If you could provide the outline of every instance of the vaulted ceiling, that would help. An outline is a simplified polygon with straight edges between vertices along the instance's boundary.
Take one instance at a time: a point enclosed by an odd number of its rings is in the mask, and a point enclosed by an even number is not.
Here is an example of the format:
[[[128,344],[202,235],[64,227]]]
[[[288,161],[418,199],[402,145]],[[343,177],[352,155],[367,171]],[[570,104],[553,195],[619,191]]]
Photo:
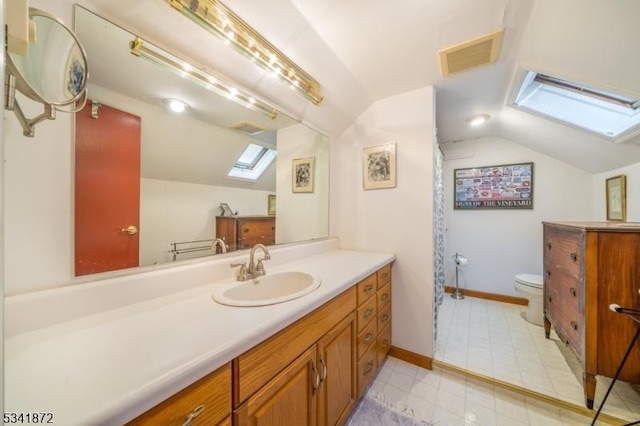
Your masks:
[[[79,0],[88,8],[137,31],[151,40],[206,66],[231,76],[246,88],[278,104],[286,113],[332,136],[338,136],[363,112],[377,100],[429,85],[436,86],[436,119],[440,141],[445,144],[485,136],[502,137],[593,173],[607,171],[640,161],[640,137],[617,144],[586,132],[516,110],[504,104],[515,73],[519,68],[527,68],[640,97],[640,57],[638,53],[640,2],[635,0],[400,0],[393,2],[378,0],[230,0],[223,2],[320,82],[325,99],[319,107],[314,106],[175,11],[164,0]],[[503,27],[504,39],[498,62],[450,77],[441,77],[438,57],[439,50],[474,38]],[[483,128],[469,128],[464,120],[476,113],[491,114],[491,120]]]

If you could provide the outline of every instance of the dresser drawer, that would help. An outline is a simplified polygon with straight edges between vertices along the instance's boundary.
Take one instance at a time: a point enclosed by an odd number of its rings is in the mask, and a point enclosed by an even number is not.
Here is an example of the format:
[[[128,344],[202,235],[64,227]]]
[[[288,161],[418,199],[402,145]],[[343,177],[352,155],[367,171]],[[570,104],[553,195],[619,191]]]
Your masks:
[[[377,276],[375,273],[360,281],[357,285],[357,301],[358,305],[362,304],[363,302],[367,300],[371,297],[376,294],[377,288]]]
[[[377,320],[378,324],[378,330],[380,330],[390,323],[391,319],[391,306],[392,305],[388,304],[379,311]]]
[[[371,297],[368,301],[365,302],[357,308],[357,327],[358,333],[371,321],[376,318],[377,312],[376,306],[377,304],[377,300],[375,297]]]
[[[380,288],[386,284],[391,282],[391,264],[388,264],[383,267],[377,271],[378,284],[378,288]]]
[[[131,426],[148,425],[183,425],[191,415],[192,419],[190,425],[208,425],[217,424],[231,414],[231,366],[228,364],[181,391],[135,419],[127,424]]]
[[[369,348],[369,349],[358,362],[357,371],[358,396],[362,395],[365,389],[375,376],[377,371],[377,353],[375,345]]]
[[[545,252],[544,259],[545,274],[549,271],[559,269],[563,270],[568,274],[578,277],[582,277],[582,266],[584,263],[582,247],[583,237],[581,233],[577,233],[565,232],[557,230],[549,230],[546,234],[544,248]]]
[[[556,303],[560,303],[565,308],[580,312],[580,303],[583,291],[581,281],[576,277],[566,273],[562,269],[557,269],[545,274],[544,282],[546,298],[545,302],[554,302],[547,298],[552,295]]]
[[[357,357],[359,360],[377,339],[377,321],[370,321],[368,325],[357,335]]]
[[[378,291],[377,295],[378,305],[378,310],[379,310],[386,305],[391,301],[391,284],[388,283]]]
[[[391,325],[389,322],[383,329],[379,331],[376,348],[377,350],[377,360],[378,366],[382,365],[382,362],[389,351],[391,346]]]

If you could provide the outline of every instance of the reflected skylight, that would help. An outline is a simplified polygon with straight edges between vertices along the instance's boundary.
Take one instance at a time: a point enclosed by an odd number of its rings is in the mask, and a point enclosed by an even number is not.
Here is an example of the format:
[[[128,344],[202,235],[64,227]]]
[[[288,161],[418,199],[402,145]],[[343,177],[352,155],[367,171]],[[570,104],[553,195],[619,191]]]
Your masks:
[[[515,99],[514,105],[593,132],[620,142],[631,137],[640,132],[640,100],[584,86],[564,80],[529,71],[526,75]]]
[[[275,150],[255,144],[250,143],[232,168],[228,173],[227,176],[231,178],[236,178],[256,181],[275,158],[277,154]]]

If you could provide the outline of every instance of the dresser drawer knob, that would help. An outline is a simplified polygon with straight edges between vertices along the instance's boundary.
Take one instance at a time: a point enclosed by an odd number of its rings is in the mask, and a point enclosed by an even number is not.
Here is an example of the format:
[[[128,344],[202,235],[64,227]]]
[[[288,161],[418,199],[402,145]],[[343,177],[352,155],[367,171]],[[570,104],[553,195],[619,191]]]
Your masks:
[[[546,273],[547,277],[550,277],[551,275],[551,271],[547,270]]]
[[[552,246],[551,243],[547,243],[546,246],[548,250],[550,250]]]
[[[367,319],[371,318],[374,314],[375,310],[374,308],[368,308],[363,315],[363,319]]]
[[[373,290],[373,286],[372,285],[368,285],[363,289],[364,293],[369,293]]]
[[[375,333],[372,331],[368,333],[363,340],[365,342],[363,343],[368,343],[372,341],[375,336]]]
[[[383,349],[385,349],[389,347],[389,340],[386,339],[382,342],[381,347]]]
[[[552,297],[550,296],[548,296],[548,302],[552,303],[550,302],[552,302]]]
[[[364,375],[366,375],[370,373],[373,369],[373,362],[369,362],[366,366],[364,371],[363,374]]]
[[[578,323],[576,321],[572,320],[570,323],[572,328],[573,328],[574,331],[577,331],[578,329]]]
[[[390,294],[386,293],[382,295],[381,300],[382,302],[383,300],[383,302],[388,300],[389,299],[389,295]]]
[[[577,293],[575,289],[576,288],[571,287],[569,290],[570,294],[574,297],[576,297]]]
[[[388,321],[389,317],[389,315],[388,314],[384,314],[380,319],[381,322],[383,323],[387,321]]]
[[[390,275],[386,272],[385,272],[381,274],[381,276],[384,280],[385,279]]]
[[[571,252],[570,257],[574,262],[577,261],[577,255],[576,253],[572,253]]]

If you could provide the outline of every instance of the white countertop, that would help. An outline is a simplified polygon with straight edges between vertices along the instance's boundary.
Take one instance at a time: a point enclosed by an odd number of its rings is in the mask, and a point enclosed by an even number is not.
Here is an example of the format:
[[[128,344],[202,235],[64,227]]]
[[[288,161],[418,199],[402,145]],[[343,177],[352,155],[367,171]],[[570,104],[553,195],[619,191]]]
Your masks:
[[[217,282],[90,315],[12,336],[5,341],[5,412],[53,412],[55,425],[119,425],[128,421],[224,364],[305,315],[394,259],[391,254],[334,250],[328,252],[282,264],[272,268],[266,263],[267,274],[291,270],[305,272],[319,276],[323,282],[317,290],[298,299],[275,305],[260,307],[228,307],[214,302],[211,297],[212,289],[228,280]]]

